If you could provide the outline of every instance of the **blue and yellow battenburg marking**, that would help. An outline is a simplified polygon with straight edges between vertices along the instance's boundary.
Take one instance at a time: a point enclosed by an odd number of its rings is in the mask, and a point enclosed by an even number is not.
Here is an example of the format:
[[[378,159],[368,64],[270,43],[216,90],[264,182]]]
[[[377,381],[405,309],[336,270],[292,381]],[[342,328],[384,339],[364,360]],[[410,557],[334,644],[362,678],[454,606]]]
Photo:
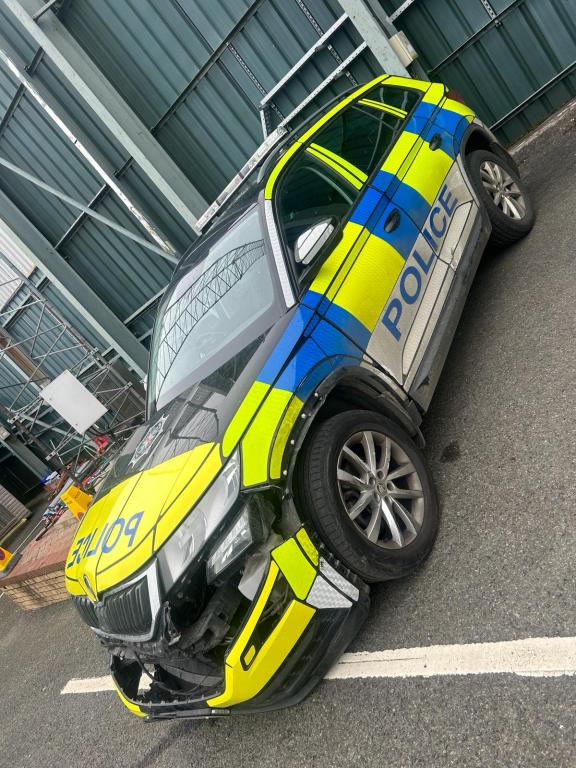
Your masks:
[[[293,156],[331,117],[356,98],[363,106],[408,119],[403,131],[379,170],[358,200],[341,240],[328,257],[301,302],[292,321],[272,353],[227,431],[223,447],[227,455],[241,438],[245,485],[257,484],[280,477],[282,455],[293,426],[310,394],[328,373],[340,366],[359,362],[419,236],[429,218],[433,229],[443,211],[435,212],[434,205],[457,155],[465,132],[475,115],[470,109],[445,97],[445,86],[394,77],[374,81],[326,115],[295,143],[272,171],[264,194],[271,199],[277,181]],[[422,91],[422,99],[409,118],[405,111],[361,95],[384,81],[388,84]],[[304,150],[338,173],[358,190],[365,186],[368,176],[345,159],[313,141]],[[385,232],[386,218],[395,207],[407,212],[393,232]],[[438,149],[430,148],[432,138],[441,140]],[[391,333],[396,332],[391,318]],[[432,232],[428,241],[433,245]]]
[[[425,222],[440,223],[433,208],[474,113],[459,103],[444,98],[445,87],[421,81],[383,76],[371,81],[331,109],[287,149],[270,174],[264,192],[270,200],[285,167],[303,147],[362,192],[340,240],[321,267],[307,293],[293,311],[292,319],[236,412],[222,438],[222,444],[203,444],[144,473],[137,473],[123,481],[89,508],[77,533],[66,571],[67,588],[72,594],[97,596],[139,570],[171,535],[218,474],[224,462],[240,444],[244,485],[252,486],[280,478],[286,447],[304,405],[320,382],[341,366],[359,364]],[[384,111],[408,121],[375,177],[366,185],[367,175],[343,158],[316,143],[305,146],[332,117],[359,98],[363,108]],[[364,95],[383,81],[387,85],[416,89],[423,96],[412,114]],[[408,212],[394,232],[385,232],[385,221],[394,206]],[[148,508],[151,497],[164,499],[159,515],[141,516],[140,510]],[[440,135],[440,148],[432,151],[429,141]],[[106,510],[119,509],[118,517],[107,520]],[[394,315],[390,314],[390,331],[393,335]]]

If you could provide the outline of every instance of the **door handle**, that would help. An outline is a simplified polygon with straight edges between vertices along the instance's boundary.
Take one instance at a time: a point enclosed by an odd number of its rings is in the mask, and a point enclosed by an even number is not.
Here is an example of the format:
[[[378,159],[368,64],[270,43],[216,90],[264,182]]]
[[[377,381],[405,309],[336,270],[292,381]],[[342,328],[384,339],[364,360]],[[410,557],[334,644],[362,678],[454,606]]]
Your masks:
[[[390,214],[386,220],[384,225],[384,229],[386,233],[390,233],[397,229],[400,223],[401,219],[401,215],[399,210],[395,208]]]
[[[437,133],[431,139],[429,144],[431,151],[435,151],[441,147],[443,139],[442,138],[441,134]]]

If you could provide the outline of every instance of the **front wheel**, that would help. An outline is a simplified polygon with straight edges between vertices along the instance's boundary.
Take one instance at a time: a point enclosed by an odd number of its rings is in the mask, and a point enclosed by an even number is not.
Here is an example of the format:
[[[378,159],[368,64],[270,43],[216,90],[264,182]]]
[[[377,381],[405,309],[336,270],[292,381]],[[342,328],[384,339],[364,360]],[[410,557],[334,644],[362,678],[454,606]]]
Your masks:
[[[471,153],[467,158],[467,164],[470,176],[478,195],[488,214],[492,225],[491,243],[497,247],[504,247],[513,243],[527,235],[535,224],[535,212],[527,189],[517,172],[500,157],[486,150],[479,150]]]
[[[347,411],[326,420],[309,437],[299,461],[297,497],[303,516],[310,521],[332,553],[367,582],[376,582],[402,577],[416,568],[430,552],[438,530],[439,512],[434,486],[420,450],[399,426],[379,414],[367,411]]]

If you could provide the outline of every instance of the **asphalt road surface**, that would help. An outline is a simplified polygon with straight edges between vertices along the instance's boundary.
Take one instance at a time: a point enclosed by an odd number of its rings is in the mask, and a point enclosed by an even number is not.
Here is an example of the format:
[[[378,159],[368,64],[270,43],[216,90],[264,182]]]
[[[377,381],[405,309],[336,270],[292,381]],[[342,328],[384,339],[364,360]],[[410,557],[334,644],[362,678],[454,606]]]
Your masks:
[[[539,217],[531,237],[501,254],[484,258],[435,399],[424,426],[428,458],[436,478],[443,511],[440,537],[428,563],[411,578],[374,589],[371,615],[351,651],[366,651],[448,644],[463,644],[576,636],[576,353],[576,123],[570,115],[521,153],[523,173],[536,201]],[[164,767],[321,766],[459,766],[548,766],[572,768],[576,765],[576,676],[527,677],[510,674],[333,680],[325,681],[303,705],[283,712],[208,722],[141,723],[126,712],[113,692],[60,695],[69,679],[106,675],[105,655],[67,603],[28,615],[17,610],[7,598],[0,598],[0,765],[13,768],[71,766],[139,768]]]

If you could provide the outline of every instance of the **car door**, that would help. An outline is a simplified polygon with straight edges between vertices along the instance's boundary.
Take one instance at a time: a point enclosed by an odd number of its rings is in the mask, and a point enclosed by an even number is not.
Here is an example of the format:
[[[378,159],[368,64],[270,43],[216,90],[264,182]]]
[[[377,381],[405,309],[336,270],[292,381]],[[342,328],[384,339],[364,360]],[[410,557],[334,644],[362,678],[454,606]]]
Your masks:
[[[300,163],[313,162],[349,189],[349,212],[340,211],[341,239],[332,245],[311,271],[315,273],[302,302],[316,307],[351,334],[378,363],[402,383],[418,346],[418,335],[409,331],[416,327],[421,338],[421,330],[415,320],[420,312],[430,316],[430,297],[438,296],[446,274],[446,265],[440,263],[426,224],[454,159],[422,136],[433,126],[438,105],[444,96],[444,87],[398,78],[389,78],[344,109],[311,136],[302,148]],[[450,199],[446,190],[442,200],[449,208]],[[287,235],[289,252],[295,239]],[[287,231],[290,225],[285,216],[284,226]],[[295,177],[294,167],[288,176]],[[439,221],[434,218],[435,232]]]
[[[422,355],[448,294],[451,285],[461,237],[470,213],[471,194],[457,165],[458,141],[462,134],[461,119],[467,120],[463,114],[447,113],[442,109],[445,102],[445,88],[441,85],[416,83],[414,87],[422,90],[422,97],[411,113],[407,114],[401,132],[371,183],[375,191],[381,192],[388,203],[385,212],[372,227],[375,234],[382,236],[382,230],[394,243],[404,259],[403,268],[390,294],[370,341],[368,352],[379,362],[389,368],[401,383],[406,383]],[[359,105],[368,110],[386,110],[398,107],[398,101],[407,90],[407,80],[395,79],[396,85],[388,81],[360,100]]]
[[[453,161],[442,152],[436,153],[419,135],[430,127],[433,113],[425,99],[437,99],[439,92],[427,96],[429,84],[402,80],[403,88],[388,84],[388,80],[362,96],[316,133],[306,150],[354,183],[359,190],[358,199],[343,230],[343,241],[321,270],[312,287],[321,292],[326,291],[333,304],[345,309],[366,328],[368,336],[367,352],[402,383],[404,374],[404,347],[408,332],[418,312],[436,261],[434,250],[422,231],[438,188],[438,180],[445,177]],[[406,130],[408,126],[417,127],[421,133]]]

